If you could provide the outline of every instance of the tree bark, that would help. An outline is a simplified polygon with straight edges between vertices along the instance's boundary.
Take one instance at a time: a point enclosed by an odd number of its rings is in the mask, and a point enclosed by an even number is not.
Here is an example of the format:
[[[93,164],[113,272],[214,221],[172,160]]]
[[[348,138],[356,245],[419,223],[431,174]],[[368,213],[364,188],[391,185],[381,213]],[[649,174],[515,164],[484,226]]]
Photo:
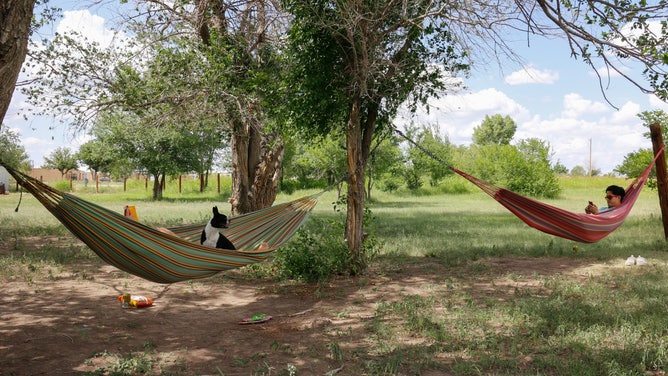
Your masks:
[[[165,180],[165,175],[163,174],[155,174],[154,177],[154,181],[152,190],[153,196],[153,200],[162,200],[163,195],[162,194],[163,190],[162,188],[164,184]]]
[[[0,129],[9,106],[19,73],[27,52],[27,47],[30,31],[30,26],[33,14],[35,0],[4,0],[0,2]]]
[[[367,107],[366,112],[362,111],[362,105],[361,94],[356,94],[353,101],[348,122],[346,135],[347,155],[348,188],[347,217],[345,234],[352,264],[350,272],[353,276],[364,271],[368,265],[364,253],[363,243],[365,238],[363,225],[364,205],[366,197],[365,182],[366,171],[378,114],[378,106],[372,103]]]
[[[251,188],[253,200],[254,210],[258,210],[273,205],[276,198],[278,183],[280,180],[280,175],[284,152],[284,145],[281,141],[276,141],[274,135],[266,135],[262,137],[261,156],[259,164],[257,165],[254,182]]]
[[[668,174],[666,164],[665,151],[664,149],[664,154],[657,159],[655,167],[660,207],[662,215],[662,219],[664,230],[664,239],[668,240]],[[661,125],[658,123],[654,123],[649,126],[650,130],[650,134],[653,146],[653,152],[655,156],[665,144],[663,138]]]
[[[364,191],[365,164],[362,159],[362,150],[361,109],[361,101],[360,96],[358,93],[354,98],[352,104],[347,126],[346,138],[347,154],[348,187],[347,202],[347,217],[345,229],[345,235],[352,263],[350,272],[354,275],[362,271],[366,268],[362,252],[363,231]]]
[[[251,153],[249,128],[238,119],[233,125],[233,130],[231,140],[232,162],[232,191],[230,200],[232,215],[236,215],[249,212],[251,211],[250,196],[250,183],[253,179],[251,173],[255,169],[249,165],[249,154]]]
[[[277,186],[280,179],[280,169],[282,162],[284,147],[282,142],[275,142],[273,135],[262,135],[257,129],[239,120],[235,122],[231,141],[232,157],[232,194],[230,200],[232,216],[258,210],[272,205],[277,195]]]

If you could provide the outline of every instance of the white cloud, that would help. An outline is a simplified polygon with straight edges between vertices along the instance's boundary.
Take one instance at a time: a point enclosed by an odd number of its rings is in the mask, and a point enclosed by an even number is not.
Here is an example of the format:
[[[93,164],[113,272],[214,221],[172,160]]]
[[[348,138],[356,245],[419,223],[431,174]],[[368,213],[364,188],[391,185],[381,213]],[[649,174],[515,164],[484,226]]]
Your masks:
[[[642,111],[640,106],[636,103],[628,101],[619,110],[613,113],[611,120],[613,123],[620,124],[638,123],[639,118],[636,116]]]
[[[631,72],[632,74],[632,69],[626,66],[624,66],[619,63],[615,63],[615,66],[620,72],[607,66],[602,66],[596,69],[596,72],[592,71],[589,72],[589,75],[593,77],[599,77],[603,80],[610,78],[615,78],[622,77],[622,73],[623,74],[628,76]]]
[[[645,131],[637,118],[632,122],[621,124],[610,123],[604,116],[593,120],[586,120],[574,118],[559,118],[544,120],[537,118],[519,124],[515,139],[538,138],[547,141],[551,146],[554,153],[553,161],[559,161],[570,169],[578,165],[589,168],[590,151],[593,167],[599,169],[604,173],[610,172],[623,161],[623,157],[630,152],[636,150],[648,141],[641,135]]]
[[[126,38],[124,33],[120,33],[105,27],[105,19],[97,15],[93,15],[87,10],[77,10],[73,11],[64,11],[63,18],[60,22],[57,28],[57,32],[63,34],[69,34],[74,33],[81,34],[84,38],[90,42],[95,42],[104,48],[111,46],[114,41],[123,42]]]
[[[27,138],[23,138],[23,142],[24,146],[28,149],[41,148],[45,148],[50,147],[54,145],[54,142],[42,138],[32,137],[25,137]]]
[[[609,106],[602,103],[593,101],[583,98],[580,94],[574,93],[564,95],[563,104],[562,116],[568,118],[576,118],[585,115],[590,115],[609,111]]]
[[[448,136],[451,142],[458,144],[469,144],[471,140],[473,129],[483,121],[486,115],[498,114],[511,116],[514,120],[525,119],[530,116],[529,111],[502,92],[494,88],[484,89],[484,90],[456,95],[448,95],[428,101],[431,107],[429,114],[421,112],[411,119],[416,123],[438,125],[442,133]],[[397,124],[404,124],[410,121],[407,115],[397,120]]]
[[[447,96],[429,101],[434,106],[430,114],[420,113],[413,120],[418,124],[437,124],[442,133],[447,135],[452,143],[459,145],[466,145],[470,144],[474,127],[478,126],[486,115],[500,114],[504,116],[508,115],[515,120],[518,126],[514,140],[537,138],[549,143],[554,153],[553,162],[559,161],[570,169],[578,165],[588,168],[591,153],[592,166],[605,173],[610,172],[623,161],[625,155],[640,148],[648,142],[642,135],[645,130],[636,115],[641,109],[637,103],[630,101],[626,103],[617,111],[602,103],[586,99],[579,94],[571,93],[564,96],[562,107],[549,112],[556,115],[546,118],[526,108],[499,90],[491,88],[479,91]]]
[[[651,107],[655,109],[659,109],[668,112],[668,103],[660,99],[651,93],[649,96],[648,94],[648,100]]]
[[[540,71],[531,66],[526,66],[524,69],[513,72],[504,78],[504,83],[511,85],[534,84],[553,84],[559,80],[559,73],[548,70],[544,70]]]
[[[638,28],[635,22],[629,22],[622,27],[620,31],[626,38],[636,39],[644,33],[644,29]],[[660,21],[651,21],[647,23],[648,27],[647,30],[652,34],[658,39],[662,34],[662,30],[663,26]],[[628,43],[623,41],[619,38],[612,39],[612,42],[622,45],[628,45]]]

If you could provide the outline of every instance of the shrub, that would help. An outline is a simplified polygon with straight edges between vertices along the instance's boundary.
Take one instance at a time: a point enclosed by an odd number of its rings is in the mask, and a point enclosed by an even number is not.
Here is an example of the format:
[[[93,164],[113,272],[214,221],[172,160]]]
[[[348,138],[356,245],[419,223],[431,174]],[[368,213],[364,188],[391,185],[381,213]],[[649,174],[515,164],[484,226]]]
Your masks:
[[[401,184],[401,179],[397,177],[390,175],[384,179],[381,185],[381,189],[382,191],[391,193],[395,192],[400,188]]]
[[[289,242],[277,250],[271,263],[262,263],[251,265],[246,269],[250,274],[256,277],[274,277],[292,279],[310,282],[321,282],[326,281],[338,275],[361,274],[377,254],[381,246],[375,237],[365,234],[360,257],[356,263],[350,256],[347,243],[343,238],[345,216],[338,216],[339,220],[311,217],[308,221],[293,237]],[[346,206],[346,196],[341,196],[333,203],[335,212],[340,213]],[[365,206],[364,227],[368,229],[374,218],[369,209]]]
[[[346,244],[343,240],[341,224],[333,221],[311,218],[309,226],[300,229],[290,242],[277,251],[274,261],[274,265],[280,276],[310,282],[318,282],[330,279],[336,275],[346,274],[350,268],[350,261]]]
[[[60,181],[53,183],[53,187],[58,190],[65,192],[69,192],[70,190],[70,181],[68,180],[60,180]]]

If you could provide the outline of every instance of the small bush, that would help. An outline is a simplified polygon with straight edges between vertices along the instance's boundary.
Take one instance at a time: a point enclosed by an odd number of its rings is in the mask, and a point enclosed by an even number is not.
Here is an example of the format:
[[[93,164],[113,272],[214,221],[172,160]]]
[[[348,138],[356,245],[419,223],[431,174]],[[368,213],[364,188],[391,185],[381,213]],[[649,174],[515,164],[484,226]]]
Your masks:
[[[454,176],[446,178],[445,181],[439,184],[436,194],[464,194],[468,193],[472,191],[471,187],[473,187],[469,182],[457,175],[458,176]]]
[[[70,190],[70,181],[66,180],[61,180],[52,184],[54,188],[60,191],[67,192],[71,191]]]
[[[277,251],[274,261],[274,265],[280,276],[310,282],[318,282],[330,279],[336,275],[346,274],[350,268],[350,261],[346,244],[343,240],[341,224],[321,219],[312,219],[309,227],[301,229],[289,243]]]
[[[381,189],[382,191],[391,193],[395,192],[401,187],[402,183],[401,179],[397,177],[393,176],[389,176],[383,180],[381,185]]]

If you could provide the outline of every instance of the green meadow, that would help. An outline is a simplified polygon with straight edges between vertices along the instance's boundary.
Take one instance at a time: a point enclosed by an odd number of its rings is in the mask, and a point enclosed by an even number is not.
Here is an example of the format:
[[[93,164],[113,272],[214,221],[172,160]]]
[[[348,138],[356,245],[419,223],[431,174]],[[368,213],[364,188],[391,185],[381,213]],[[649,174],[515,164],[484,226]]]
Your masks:
[[[378,243],[378,251],[369,268],[370,273],[400,275],[410,269],[442,274],[439,284],[424,287],[431,293],[422,294],[407,292],[375,300],[371,318],[365,325],[363,349],[351,350],[344,335],[324,335],[328,351],[324,356],[341,361],[346,366],[341,375],[663,375],[668,367],[668,249],[663,230],[657,192],[646,187],[625,223],[609,236],[595,244],[581,244],[547,235],[530,228],[485,194],[454,177],[439,188],[425,188],[417,192],[400,191],[390,194],[375,188],[368,205],[373,218],[367,230]],[[120,213],[126,204],[136,206],[140,221],[157,227],[208,221],[212,205],[228,209],[229,183],[223,183],[220,194],[216,187],[199,194],[194,182],[183,185],[180,193],[170,181],[163,202],[150,201],[150,192],[137,182],[124,192],[118,183],[101,184],[101,193],[95,193],[91,187],[75,187],[75,193]],[[28,246],[12,247],[23,238],[37,236],[67,236],[66,230],[30,195],[14,193],[0,198],[0,239],[11,252],[3,254],[4,261],[0,260],[0,281],[16,276],[17,271],[41,258],[65,268],[78,259],[77,253],[87,251],[73,241],[71,252],[58,249],[59,255],[33,254]],[[583,278],[572,278],[557,271],[548,275],[513,270],[491,278],[491,292],[486,295],[470,287],[478,280],[490,276],[490,266],[481,260],[498,260],[572,261],[610,266]],[[577,178],[565,177],[561,179],[562,195],[548,203],[568,210],[582,212],[589,199],[602,206],[605,187],[610,184],[627,185],[627,180],[609,177]],[[321,195],[312,217],[343,220],[344,214],[335,210],[336,191],[327,191]],[[631,268],[622,266],[629,255],[641,255],[649,261],[648,266]],[[277,203],[317,192],[313,190],[279,195]],[[272,374],[256,369],[240,369],[241,375]],[[512,281],[509,297],[500,280]],[[298,370],[290,369],[276,374],[299,374]],[[353,277],[362,285],[368,276]],[[345,315],[345,306],[337,315]]]

